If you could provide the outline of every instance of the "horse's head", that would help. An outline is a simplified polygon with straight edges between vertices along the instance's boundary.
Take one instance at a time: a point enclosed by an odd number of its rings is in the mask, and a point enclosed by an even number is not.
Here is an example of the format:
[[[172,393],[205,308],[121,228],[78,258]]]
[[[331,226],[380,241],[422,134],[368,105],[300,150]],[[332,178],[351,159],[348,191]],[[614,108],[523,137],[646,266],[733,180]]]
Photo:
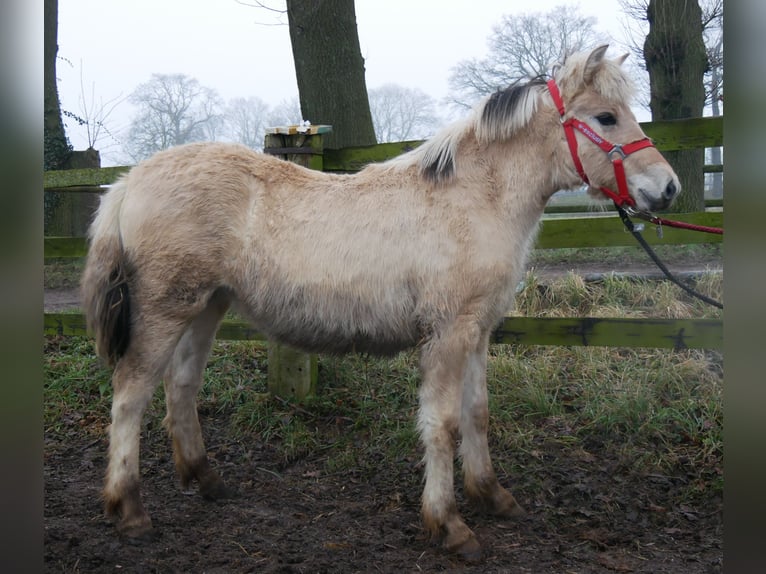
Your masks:
[[[680,191],[679,180],[671,167],[644,134],[629,106],[633,93],[632,84],[621,66],[626,56],[613,60],[604,58],[607,48],[605,44],[588,53],[575,54],[554,71],[553,78],[548,84],[552,98],[561,115],[562,127],[562,151],[569,159],[566,165],[589,185],[591,195],[608,197],[623,205],[634,206],[640,210],[650,211],[666,209]]]

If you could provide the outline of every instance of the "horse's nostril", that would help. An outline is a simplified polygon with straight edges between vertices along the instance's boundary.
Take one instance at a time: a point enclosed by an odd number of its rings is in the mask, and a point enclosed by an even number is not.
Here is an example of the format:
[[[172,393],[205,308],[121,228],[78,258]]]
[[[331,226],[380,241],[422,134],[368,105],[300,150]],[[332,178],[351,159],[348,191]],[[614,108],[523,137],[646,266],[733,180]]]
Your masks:
[[[671,180],[666,187],[664,192],[664,196],[668,199],[672,199],[676,194],[678,190],[676,184]]]

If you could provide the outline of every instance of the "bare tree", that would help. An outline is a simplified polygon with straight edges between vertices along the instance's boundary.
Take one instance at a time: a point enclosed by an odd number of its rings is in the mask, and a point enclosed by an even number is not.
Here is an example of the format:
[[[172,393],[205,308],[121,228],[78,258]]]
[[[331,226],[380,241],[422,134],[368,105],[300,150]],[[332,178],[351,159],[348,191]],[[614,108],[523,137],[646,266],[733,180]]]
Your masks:
[[[189,142],[216,138],[221,132],[221,100],[215,90],[201,86],[197,80],[182,74],[154,74],[150,81],[140,85],[129,97],[129,101],[139,107],[138,115],[133,119],[126,139],[125,150],[134,161],[138,161],[160,150]]]
[[[283,126],[290,125],[295,125],[304,120],[302,115],[301,106],[298,97],[294,97],[288,100],[283,100],[270,111],[267,118],[267,127]]]
[[[529,13],[518,15],[505,15],[493,30],[493,34],[488,41],[489,53],[485,59],[473,59],[461,62],[455,66],[449,79],[450,97],[453,104],[459,107],[469,107],[482,97],[516,82],[542,75],[549,71],[552,64],[563,60],[566,56],[603,40],[594,29],[596,18],[581,15],[578,8],[572,5],[561,5],[546,13]]]
[[[224,113],[225,121],[225,133],[229,139],[243,144],[253,149],[262,149],[266,125],[269,114],[269,106],[264,101],[257,97],[252,96],[247,98],[242,97],[233,99],[229,102]]]
[[[119,144],[111,129],[107,125],[109,118],[116,108],[126,99],[122,96],[118,96],[106,101],[102,98],[96,99],[95,82],[91,83],[90,95],[86,94],[82,65],[80,69],[80,94],[78,98],[79,112],[75,113],[65,110],[61,111],[65,116],[74,120],[85,130],[88,143],[88,149],[95,149],[98,142],[100,152],[108,148]],[[113,141],[105,145],[101,138],[104,134]]]
[[[435,129],[440,123],[435,111],[435,100],[423,91],[418,89],[408,88],[394,84],[387,84],[378,88],[369,90],[370,107],[378,143],[386,142],[401,141],[412,139],[422,139],[432,134]]]

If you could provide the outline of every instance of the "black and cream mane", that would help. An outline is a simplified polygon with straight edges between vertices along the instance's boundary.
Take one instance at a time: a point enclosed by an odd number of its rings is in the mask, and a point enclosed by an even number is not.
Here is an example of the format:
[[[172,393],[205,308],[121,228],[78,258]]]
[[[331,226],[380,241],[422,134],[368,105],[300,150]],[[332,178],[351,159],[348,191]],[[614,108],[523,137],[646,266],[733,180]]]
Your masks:
[[[445,128],[412,152],[399,157],[395,162],[416,161],[422,176],[433,183],[450,181],[455,174],[455,157],[459,142],[472,132],[481,145],[509,139],[528,123],[537,110],[540,95],[546,91],[545,78],[537,77],[526,83],[517,83],[493,93],[476,106],[468,117]]]

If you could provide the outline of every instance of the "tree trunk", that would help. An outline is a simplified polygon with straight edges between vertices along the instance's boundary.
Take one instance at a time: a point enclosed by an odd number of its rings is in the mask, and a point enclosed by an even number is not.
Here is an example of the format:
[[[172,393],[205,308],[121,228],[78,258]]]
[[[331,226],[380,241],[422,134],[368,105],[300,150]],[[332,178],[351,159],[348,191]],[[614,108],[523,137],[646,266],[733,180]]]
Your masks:
[[[334,148],[375,144],[376,140],[366,86],[364,65],[357,32],[354,0],[287,0],[288,21],[303,118],[314,124],[332,124],[332,132],[324,136],[324,148]]]
[[[44,166],[45,170],[62,169],[68,158],[71,150],[67,140],[62,120],[56,79],[57,35],[58,0],[45,0],[44,5]]]
[[[720,87],[720,71],[718,67],[713,67],[712,71],[712,78],[711,82],[712,86],[710,100],[711,98],[711,108],[713,116],[721,116],[719,100],[720,96],[719,85]],[[711,197],[715,199],[721,199],[723,196],[723,173],[717,172],[711,173],[710,181]],[[712,165],[721,165],[723,161],[721,147],[711,148],[710,161]],[[716,47],[717,51],[721,49],[721,40]]]
[[[705,99],[704,74],[707,67],[707,59],[702,32],[701,11],[697,0],[650,0],[647,9],[647,17],[650,27],[644,46],[644,56],[650,79],[651,93],[650,106],[653,120],[663,120],[700,117],[703,113]],[[664,154],[679,176],[683,191],[674,205],[674,211],[704,211],[704,149],[668,152]]]

